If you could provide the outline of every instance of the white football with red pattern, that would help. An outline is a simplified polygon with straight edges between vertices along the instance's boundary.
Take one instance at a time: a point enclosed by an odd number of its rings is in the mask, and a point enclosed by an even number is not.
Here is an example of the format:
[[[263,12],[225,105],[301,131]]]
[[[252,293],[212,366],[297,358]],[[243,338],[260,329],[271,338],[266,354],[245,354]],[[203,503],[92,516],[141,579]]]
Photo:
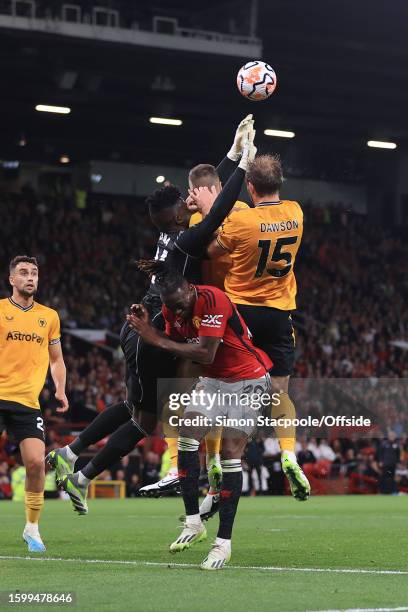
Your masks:
[[[252,101],[261,101],[269,98],[276,88],[277,80],[276,74],[273,68],[268,64],[262,61],[256,60],[245,63],[239,71],[237,77],[237,87],[242,95]]]

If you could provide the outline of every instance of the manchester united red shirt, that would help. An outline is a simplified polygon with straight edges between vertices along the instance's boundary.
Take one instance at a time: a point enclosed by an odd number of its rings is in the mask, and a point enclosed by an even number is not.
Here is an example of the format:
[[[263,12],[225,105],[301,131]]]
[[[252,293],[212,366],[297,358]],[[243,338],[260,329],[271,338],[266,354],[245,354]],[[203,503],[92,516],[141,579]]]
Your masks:
[[[197,297],[191,319],[185,320],[175,315],[163,304],[162,310],[166,323],[166,334],[176,341],[197,342],[200,337],[210,337],[221,338],[221,342],[216,353],[213,363],[204,365],[204,375],[212,378],[236,380],[255,379],[260,377],[270,370],[273,364],[265,352],[253,345],[249,329],[235,307],[222,290],[211,286],[196,285]]]

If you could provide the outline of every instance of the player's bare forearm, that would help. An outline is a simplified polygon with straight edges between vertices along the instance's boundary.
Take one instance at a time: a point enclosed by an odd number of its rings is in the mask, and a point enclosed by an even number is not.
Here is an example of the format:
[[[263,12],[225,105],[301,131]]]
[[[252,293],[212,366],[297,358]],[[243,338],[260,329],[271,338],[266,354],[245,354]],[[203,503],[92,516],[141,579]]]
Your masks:
[[[212,345],[203,345],[200,343],[196,344],[190,343],[180,343],[172,340],[167,336],[160,338],[157,346],[163,350],[168,351],[176,355],[176,356],[185,358],[201,364],[211,364],[214,360],[216,349],[214,351]]]
[[[54,362],[55,363],[50,363],[50,369],[52,378],[56,389],[55,394],[56,399],[60,402],[60,406],[57,409],[58,412],[65,412],[68,410],[69,406],[65,391],[66,385],[66,369],[65,364],[62,358]]]
[[[50,363],[50,367],[51,375],[57,392],[58,391],[65,391],[66,381],[66,367],[63,359],[59,359],[56,361]]]
[[[147,343],[169,352],[177,356],[192,360],[199,363],[205,364],[209,364],[213,362],[220,340],[219,338],[205,337],[200,338],[197,344],[184,343],[175,341],[165,334],[161,332],[151,325],[150,321],[144,308],[138,308],[139,316],[135,314],[136,308],[126,318],[132,328],[136,330],[141,338]]]
[[[58,412],[67,412],[69,405],[66,395],[66,368],[63,357],[60,343],[49,346],[50,368],[51,376],[55,386],[55,396],[60,405],[57,409]]]
[[[50,371],[56,390],[57,391],[65,393],[66,379],[66,367],[64,361],[62,352],[61,343],[59,342],[49,346]]]

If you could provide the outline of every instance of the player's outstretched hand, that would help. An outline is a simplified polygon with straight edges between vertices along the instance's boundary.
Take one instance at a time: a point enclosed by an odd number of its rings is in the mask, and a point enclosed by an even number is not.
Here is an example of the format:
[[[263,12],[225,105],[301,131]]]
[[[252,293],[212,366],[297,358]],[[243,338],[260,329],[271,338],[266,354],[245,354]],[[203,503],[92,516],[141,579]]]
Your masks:
[[[196,207],[196,208],[202,215],[204,217],[209,213],[218,194],[214,185],[210,187],[202,186],[189,191],[189,197]]]
[[[249,163],[254,160],[257,152],[257,149],[254,143],[255,136],[256,134],[256,130],[252,129],[248,131],[247,138],[244,147],[243,155],[239,164],[239,167],[246,171],[248,170]]]
[[[130,310],[130,314],[127,315],[126,318],[131,328],[138,332],[139,336],[146,342],[150,344],[156,344],[160,339],[160,335],[157,331],[151,324],[148,312],[144,306],[140,304],[133,304]]]
[[[61,405],[56,408],[56,412],[61,413],[68,411],[69,407],[69,403],[67,398],[65,392],[57,391],[56,390],[55,397],[57,400]]]
[[[144,306],[142,304],[138,303],[139,304],[134,304],[130,307],[130,311],[132,315],[133,315],[139,319],[146,321],[150,320],[149,319],[149,315],[148,312]]]
[[[253,128],[254,124],[253,115],[249,114],[240,122],[236,131],[233,144],[230,150],[226,155],[233,161],[238,161],[243,153],[245,142],[248,135],[248,130]]]

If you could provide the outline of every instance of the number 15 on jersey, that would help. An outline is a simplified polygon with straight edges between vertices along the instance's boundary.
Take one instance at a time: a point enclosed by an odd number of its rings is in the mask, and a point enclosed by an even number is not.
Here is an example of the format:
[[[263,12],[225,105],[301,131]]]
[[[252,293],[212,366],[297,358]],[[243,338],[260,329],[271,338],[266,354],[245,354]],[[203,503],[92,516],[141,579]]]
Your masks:
[[[270,258],[272,240],[258,240],[258,247],[260,250],[258,263],[254,277],[257,278],[261,277],[265,271],[270,275],[276,278],[281,278],[285,276],[291,271],[293,263],[293,254],[290,249],[286,249],[291,245],[295,245],[298,240],[298,236],[290,236],[277,239]],[[271,265],[267,265],[269,261]]]

